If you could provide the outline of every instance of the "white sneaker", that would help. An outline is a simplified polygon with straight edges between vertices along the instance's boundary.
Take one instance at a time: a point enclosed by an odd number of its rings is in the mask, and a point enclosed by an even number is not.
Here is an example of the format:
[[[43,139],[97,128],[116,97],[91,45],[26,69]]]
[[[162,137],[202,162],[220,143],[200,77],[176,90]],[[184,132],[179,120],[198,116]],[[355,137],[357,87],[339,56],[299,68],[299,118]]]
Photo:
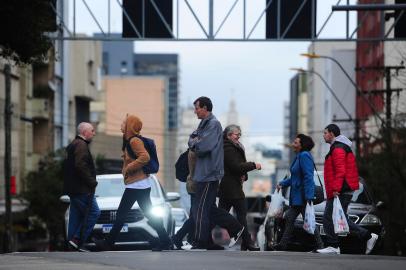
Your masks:
[[[324,254],[340,254],[340,249],[339,247],[335,248],[330,246],[322,249],[318,249],[317,252],[317,253]]]
[[[186,241],[183,241],[183,246],[180,248],[183,250],[191,250],[192,249],[192,245]]]
[[[235,237],[232,237],[229,244],[229,248],[233,247],[237,242],[241,236],[245,228],[244,225],[240,231],[239,231]]]
[[[367,241],[366,245],[366,249],[365,253],[366,255],[370,254],[370,253],[373,249],[375,245],[378,238],[378,235],[374,233],[371,233],[371,238]]]

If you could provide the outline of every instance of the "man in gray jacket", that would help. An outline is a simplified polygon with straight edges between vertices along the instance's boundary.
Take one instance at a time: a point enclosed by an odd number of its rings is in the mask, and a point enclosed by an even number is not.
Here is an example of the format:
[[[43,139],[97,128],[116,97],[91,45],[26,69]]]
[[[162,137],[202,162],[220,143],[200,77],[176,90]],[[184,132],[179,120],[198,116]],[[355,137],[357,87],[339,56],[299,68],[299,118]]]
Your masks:
[[[195,112],[197,116],[201,121],[197,129],[190,136],[188,144],[190,151],[194,152],[196,156],[196,162],[194,172],[192,178],[196,183],[196,202],[192,207],[192,212],[195,223],[193,248],[210,249],[212,224],[217,224],[225,228],[229,231],[231,238],[230,247],[234,245],[243,232],[244,228],[236,219],[227,212],[222,209],[217,208],[215,203],[219,182],[222,178],[224,174],[224,157],[222,131],[221,124],[211,112],[213,107],[210,99],[206,97],[200,97],[194,101]]]

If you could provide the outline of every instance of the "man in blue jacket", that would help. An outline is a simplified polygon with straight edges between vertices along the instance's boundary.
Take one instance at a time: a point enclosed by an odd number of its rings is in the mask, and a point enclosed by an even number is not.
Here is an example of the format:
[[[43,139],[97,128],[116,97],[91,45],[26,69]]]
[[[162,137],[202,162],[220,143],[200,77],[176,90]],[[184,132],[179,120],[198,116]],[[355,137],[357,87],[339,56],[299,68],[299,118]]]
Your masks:
[[[222,209],[217,208],[215,203],[219,182],[222,178],[224,174],[224,154],[223,147],[222,128],[220,123],[212,113],[213,106],[211,100],[207,97],[200,97],[194,101],[195,112],[197,116],[201,121],[198,127],[190,136],[188,144],[190,151],[194,152],[196,156],[196,162],[192,178],[196,185],[196,202],[192,207],[192,212],[195,223],[193,248],[210,249],[211,237],[211,224],[217,224],[227,229],[231,238],[230,247],[234,245],[243,232],[244,228],[236,219],[227,212]]]

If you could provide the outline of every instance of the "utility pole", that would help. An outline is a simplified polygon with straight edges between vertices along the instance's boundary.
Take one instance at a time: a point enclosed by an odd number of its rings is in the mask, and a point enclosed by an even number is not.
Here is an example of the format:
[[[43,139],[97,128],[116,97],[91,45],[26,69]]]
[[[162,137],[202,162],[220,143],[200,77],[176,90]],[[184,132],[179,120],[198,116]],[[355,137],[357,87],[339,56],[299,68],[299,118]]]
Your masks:
[[[385,124],[384,136],[388,152],[391,151],[392,145],[392,130],[391,132],[392,126],[392,112],[391,107],[392,103],[391,101],[393,91],[398,93],[404,90],[400,88],[392,89],[391,86],[391,71],[394,70],[397,72],[400,70],[405,69],[405,66],[400,66],[380,66],[364,67],[360,67],[356,68],[356,71],[370,70],[374,70],[383,71],[385,76],[386,88],[384,89],[362,90],[364,92],[359,94],[367,93],[375,95],[381,94],[385,94],[385,115],[386,119]]]
[[[4,166],[5,188],[5,229],[3,239],[3,252],[11,252],[11,231],[12,227],[11,204],[10,182],[11,176],[11,118],[12,114],[11,95],[11,67],[9,64],[5,64],[4,68],[5,82],[5,109],[4,113],[5,133],[5,147]]]

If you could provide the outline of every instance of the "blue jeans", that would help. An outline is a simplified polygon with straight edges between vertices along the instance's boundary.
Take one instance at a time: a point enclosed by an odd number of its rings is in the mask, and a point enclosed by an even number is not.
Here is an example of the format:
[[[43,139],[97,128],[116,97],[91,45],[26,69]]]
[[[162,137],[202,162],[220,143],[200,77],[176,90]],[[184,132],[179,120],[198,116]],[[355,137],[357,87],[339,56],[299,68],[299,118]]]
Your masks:
[[[100,210],[96,201],[94,194],[79,194],[75,195],[70,195],[70,210],[69,217],[68,236],[68,240],[75,238],[80,239],[80,243],[85,243],[92,231],[94,226],[100,215]]]

